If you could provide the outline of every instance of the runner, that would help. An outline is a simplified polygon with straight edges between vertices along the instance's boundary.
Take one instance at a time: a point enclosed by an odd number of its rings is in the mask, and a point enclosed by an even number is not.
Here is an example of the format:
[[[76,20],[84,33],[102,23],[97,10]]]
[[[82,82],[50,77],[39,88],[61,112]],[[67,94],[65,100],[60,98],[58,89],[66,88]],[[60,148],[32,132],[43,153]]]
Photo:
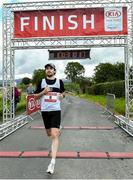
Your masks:
[[[37,89],[34,94],[36,99],[41,98],[41,111],[43,120],[46,130],[48,136],[52,138],[52,142],[51,151],[52,158],[50,163],[48,167],[46,172],[53,174],[56,160],[56,155],[58,150],[59,144],[60,127],[61,119],[61,109],[60,102],[65,96],[65,91],[63,81],[56,78],[55,77],[56,72],[56,68],[54,64],[46,64],[45,66],[46,78],[42,79],[37,88]]]

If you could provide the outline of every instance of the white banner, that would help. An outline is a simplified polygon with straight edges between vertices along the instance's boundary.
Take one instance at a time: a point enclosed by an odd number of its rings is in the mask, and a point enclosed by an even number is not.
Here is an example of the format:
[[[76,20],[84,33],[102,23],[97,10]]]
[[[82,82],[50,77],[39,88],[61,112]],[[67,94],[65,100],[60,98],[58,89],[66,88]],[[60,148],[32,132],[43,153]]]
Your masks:
[[[121,7],[107,7],[109,8],[104,8],[104,23],[105,31],[110,32],[118,31],[122,31],[123,29],[123,12]]]

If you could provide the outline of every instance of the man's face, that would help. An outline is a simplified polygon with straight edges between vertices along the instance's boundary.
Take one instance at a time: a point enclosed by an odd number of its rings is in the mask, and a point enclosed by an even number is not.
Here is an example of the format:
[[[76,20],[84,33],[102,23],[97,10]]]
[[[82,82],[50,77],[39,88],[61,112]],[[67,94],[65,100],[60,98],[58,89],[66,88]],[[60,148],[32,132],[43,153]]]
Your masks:
[[[47,66],[45,70],[47,76],[50,77],[54,76],[55,74],[55,69],[49,66]]]

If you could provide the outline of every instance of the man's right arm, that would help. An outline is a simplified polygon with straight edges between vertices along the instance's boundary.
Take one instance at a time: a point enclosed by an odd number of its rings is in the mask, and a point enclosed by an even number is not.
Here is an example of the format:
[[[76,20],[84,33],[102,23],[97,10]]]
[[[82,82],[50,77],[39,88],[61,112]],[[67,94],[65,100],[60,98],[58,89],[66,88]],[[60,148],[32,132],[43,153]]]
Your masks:
[[[39,81],[38,85],[37,86],[35,92],[34,90],[34,95],[35,99],[39,99],[42,95],[41,94],[43,89],[41,89],[41,82],[43,81]]]
[[[38,90],[38,94],[36,90],[34,94],[35,99],[38,99],[42,97],[42,96],[47,94],[50,90],[50,88],[48,87],[46,87],[44,88],[39,91]],[[40,93],[40,91],[41,91],[41,92]]]

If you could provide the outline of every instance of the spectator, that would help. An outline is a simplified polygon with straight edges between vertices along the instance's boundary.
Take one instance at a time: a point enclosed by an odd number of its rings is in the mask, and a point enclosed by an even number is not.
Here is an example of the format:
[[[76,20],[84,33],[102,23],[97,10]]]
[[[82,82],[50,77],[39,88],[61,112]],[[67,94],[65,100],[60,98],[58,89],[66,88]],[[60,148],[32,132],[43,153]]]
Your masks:
[[[33,94],[34,94],[34,89],[32,85],[32,83],[30,83],[27,89],[27,93],[28,95]]]
[[[21,92],[17,87],[17,85],[15,81],[14,92],[14,110],[16,113],[17,103],[21,102],[20,101],[21,97]]]

